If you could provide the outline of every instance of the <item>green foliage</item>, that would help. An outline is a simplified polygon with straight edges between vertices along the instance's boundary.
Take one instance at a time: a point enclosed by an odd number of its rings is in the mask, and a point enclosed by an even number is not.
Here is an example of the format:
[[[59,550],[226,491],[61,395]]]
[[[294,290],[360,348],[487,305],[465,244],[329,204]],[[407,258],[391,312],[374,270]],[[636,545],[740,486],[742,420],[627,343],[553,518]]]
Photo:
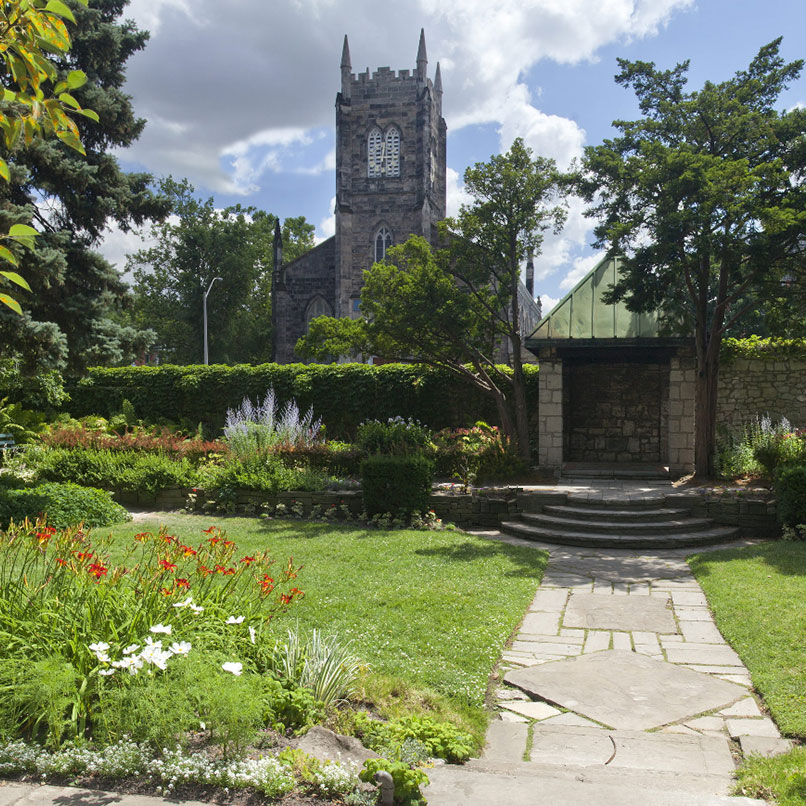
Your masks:
[[[415,419],[432,429],[470,426],[477,421],[496,422],[496,407],[488,396],[459,379],[448,371],[410,364],[390,364],[374,366],[364,364],[296,365],[265,364],[258,366],[177,366],[106,368],[91,369],[88,376],[68,387],[72,398],[67,410],[75,417],[98,415],[108,416],[119,411],[123,398],[131,401],[139,419],[151,422],[185,419],[192,423],[202,423],[211,434],[220,433],[227,409],[238,407],[246,396],[254,400],[273,387],[281,404],[294,398],[303,412],[312,406],[317,417],[321,417],[331,438],[352,438],[360,422],[370,419],[384,421],[396,416]],[[536,366],[524,366],[529,410],[536,412],[538,396],[538,370]],[[511,371],[501,366],[501,371],[506,378]]]
[[[38,479],[44,481],[70,481],[89,486],[153,494],[168,487],[192,487],[197,477],[192,464],[186,459],[176,459],[157,453],[124,452],[76,448],[64,449],[29,450],[18,461],[34,468]]]
[[[415,455],[374,455],[362,461],[360,469],[364,508],[369,515],[381,514],[390,512],[395,516],[410,518],[413,513],[422,513],[428,508],[433,476],[433,464],[423,456]]]
[[[131,519],[129,513],[113,500],[109,492],[68,482],[60,483],[44,483],[28,488],[0,490],[0,526],[5,527],[12,520],[18,523],[26,519],[34,520],[41,515],[46,516],[47,523],[58,528],[64,528],[82,523],[88,527],[105,526],[122,523]]]
[[[515,450],[510,440],[500,432],[498,428],[480,421],[471,428],[463,429],[444,429],[434,435],[435,455],[437,474],[458,477],[466,489],[479,478],[507,479],[525,471],[525,464]]]
[[[783,524],[791,526],[806,523],[806,464],[781,467],[776,475],[774,485],[777,501],[779,519]]]
[[[167,213],[166,201],[153,193],[149,174],[123,172],[110,152],[133,144],[146,122],[135,117],[129,96],[123,90],[127,60],[144,46],[148,35],[130,21],[120,20],[125,5],[118,0],[95,0],[90,4],[71,3],[68,7],[76,22],[69,25],[72,48],[49,56],[56,70],[55,84],[81,107],[91,107],[99,119],[76,116],[77,135],[86,150],[86,156],[77,152],[75,139],[21,140],[15,149],[4,143],[0,155],[9,164],[9,181],[0,185],[1,229],[30,220],[32,208],[37,219],[47,222],[31,247],[18,254],[19,270],[34,291],[22,301],[23,316],[0,314],[0,334],[7,354],[19,358],[26,374],[49,368],[65,368],[80,372],[85,366],[130,361],[150,334],[121,324],[117,314],[129,290],[118,271],[94,249],[109,224],[116,223],[124,230]],[[86,84],[73,86],[82,71],[86,76]]]
[[[379,770],[390,773],[394,782],[394,805],[399,806],[424,806],[427,802],[423,796],[420,787],[428,785],[428,776],[421,770],[412,768],[406,763],[399,761],[390,761],[384,758],[367,760],[358,776],[363,782],[375,783],[375,775]]]
[[[127,268],[134,273],[135,322],[140,326],[155,328],[163,360],[179,363],[196,363],[203,356],[202,309],[204,294],[215,276],[224,278],[213,288],[207,299],[209,355],[215,363],[258,363],[271,359],[271,300],[272,244],[276,217],[251,207],[233,206],[220,211],[211,197],[204,201],[197,198],[193,187],[186,180],[179,182],[167,177],[160,182],[160,190],[170,200],[173,216],[169,220],[152,226],[150,235],[155,244],[128,257]],[[286,219],[283,225],[284,253],[286,262],[313,247],[313,227],[302,217]]]
[[[401,749],[406,741],[414,740],[422,744],[430,757],[441,758],[453,763],[461,763],[469,759],[475,749],[475,742],[471,735],[448,722],[439,722],[428,716],[407,716],[391,720],[387,722],[374,719],[364,712],[356,710],[352,717],[353,722],[352,729],[362,740],[367,747],[391,758],[399,758]]]
[[[764,415],[744,425],[740,433],[724,431],[718,436],[715,463],[715,468],[718,474],[724,478],[735,478],[751,475],[762,475],[771,480],[779,466],[801,462],[806,458],[806,434],[792,428],[786,417],[774,424],[768,415]]]
[[[432,432],[414,419],[406,420],[401,417],[394,417],[384,423],[376,420],[366,421],[357,426],[356,443],[361,450],[368,454],[403,455],[409,454],[422,453],[430,446]]]
[[[806,339],[800,338],[762,338],[758,336],[750,336],[742,339],[728,338],[722,342],[722,361],[730,361],[736,358],[775,360],[783,360],[792,359],[800,361],[806,361]]]
[[[76,703],[76,684],[80,678],[72,664],[57,657],[37,659],[18,657],[4,660],[0,665],[0,734],[8,738],[27,735],[39,740],[52,749],[57,748],[69,724],[66,715]]]
[[[339,317],[319,316],[310,321],[307,333],[298,340],[295,346],[295,352],[300,358],[331,363],[343,355],[353,359],[361,354],[372,354],[364,320]]]

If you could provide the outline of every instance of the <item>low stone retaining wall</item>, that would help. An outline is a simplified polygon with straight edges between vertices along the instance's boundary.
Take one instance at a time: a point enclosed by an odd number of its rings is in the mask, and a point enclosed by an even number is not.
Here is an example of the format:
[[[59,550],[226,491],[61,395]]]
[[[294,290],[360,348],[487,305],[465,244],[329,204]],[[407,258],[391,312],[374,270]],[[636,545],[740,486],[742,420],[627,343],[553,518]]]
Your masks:
[[[502,521],[516,517],[523,512],[539,513],[547,505],[567,503],[568,493],[549,489],[537,491],[514,488],[479,490],[468,493],[434,490],[429,500],[430,507],[440,519],[463,528],[497,528]],[[690,509],[693,516],[707,517],[719,524],[738,526],[746,537],[777,537],[780,533],[775,499],[769,494],[738,491],[688,491],[665,495],[665,503],[670,506]],[[268,507],[284,504],[289,512],[295,507],[302,507],[303,517],[308,517],[315,506],[323,512],[346,505],[355,517],[364,509],[361,490],[326,491],[318,492],[288,491],[274,495],[242,489],[237,495],[235,505],[236,512],[255,514]],[[123,506],[169,510],[186,508],[191,494],[195,494],[194,510],[202,512],[208,499],[204,491],[170,488],[153,495],[117,491],[114,496]],[[344,517],[334,513],[334,521]]]

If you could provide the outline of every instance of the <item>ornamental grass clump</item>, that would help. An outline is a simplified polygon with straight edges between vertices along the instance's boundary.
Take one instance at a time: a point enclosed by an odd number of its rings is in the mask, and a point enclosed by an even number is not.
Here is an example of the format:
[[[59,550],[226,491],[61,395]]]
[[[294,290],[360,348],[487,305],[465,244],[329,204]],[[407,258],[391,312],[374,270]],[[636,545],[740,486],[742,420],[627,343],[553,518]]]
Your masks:
[[[221,671],[237,675],[254,667],[259,643],[267,640],[272,619],[304,594],[294,584],[298,570],[291,559],[280,566],[265,552],[242,556],[223,531],[211,526],[196,545],[187,545],[166,531],[138,533],[125,549],[120,563],[110,562],[111,537],[95,539],[78,527],[62,530],[27,521],[0,534],[0,724],[6,737],[42,740],[53,748],[66,738],[88,737],[101,721],[104,691],[160,675],[195,652],[217,659]],[[30,680],[42,685],[42,691],[30,687]]]
[[[312,407],[302,415],[295,400],[291,399],[280,408],[274,389],[270,387],[264,399],[254,403],[246,396],[239,408],[227,410],[224,433],[227,444],[232,454],[241,459],[265,454],[279,448],[300,448],[313,446],[321,441],[322,419],[315,419]]]

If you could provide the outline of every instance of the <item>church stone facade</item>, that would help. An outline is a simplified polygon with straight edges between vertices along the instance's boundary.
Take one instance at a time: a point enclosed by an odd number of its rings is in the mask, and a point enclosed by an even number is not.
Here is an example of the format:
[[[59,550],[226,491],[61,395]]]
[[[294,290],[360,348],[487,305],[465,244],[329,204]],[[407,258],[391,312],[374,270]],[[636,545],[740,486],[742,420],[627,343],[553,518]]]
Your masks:
[[[442,115],[442,88],[439,64],[433,80],[428,78],[425,36],[421,33],[415,69],[396,72],[386,67],[353,75],[346,35],[341,62],[341,90],[336,97],[336,234],[290,264],[282,265],[281,244],[276,243],[273,288],[273,315],[275,327],[275,360],[282,363],[296,361],[294,346],[315,316],[357,317],[364,271],[384,256],[388,248],[416,234],[436,243],[436,223],[446,216],[446,125]]]

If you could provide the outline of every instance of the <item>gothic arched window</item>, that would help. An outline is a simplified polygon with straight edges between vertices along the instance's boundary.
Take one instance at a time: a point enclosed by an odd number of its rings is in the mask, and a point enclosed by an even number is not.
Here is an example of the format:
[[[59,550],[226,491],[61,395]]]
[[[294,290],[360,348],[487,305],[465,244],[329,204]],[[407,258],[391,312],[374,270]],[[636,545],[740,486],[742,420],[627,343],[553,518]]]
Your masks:
[[[332,310],[329,304],[321,296],[317,296],[309,303],[306,313],[306,331],[309,329],[311,321],[315,318],[321,316],[332,316]]]
[[[394,125],[387,130],[385,137],[385,176],[400,177],[400,132]]]
[[[380,128],[374,127],[370,132],[368,136],[368,178],[378,177],[383,175],[384,139]]]
[[[375,262],[379,262],[383,261],[389,248],[393,245],[393,239],[391,231],[386,226],[382,226],[377,232],[375,240]]]

